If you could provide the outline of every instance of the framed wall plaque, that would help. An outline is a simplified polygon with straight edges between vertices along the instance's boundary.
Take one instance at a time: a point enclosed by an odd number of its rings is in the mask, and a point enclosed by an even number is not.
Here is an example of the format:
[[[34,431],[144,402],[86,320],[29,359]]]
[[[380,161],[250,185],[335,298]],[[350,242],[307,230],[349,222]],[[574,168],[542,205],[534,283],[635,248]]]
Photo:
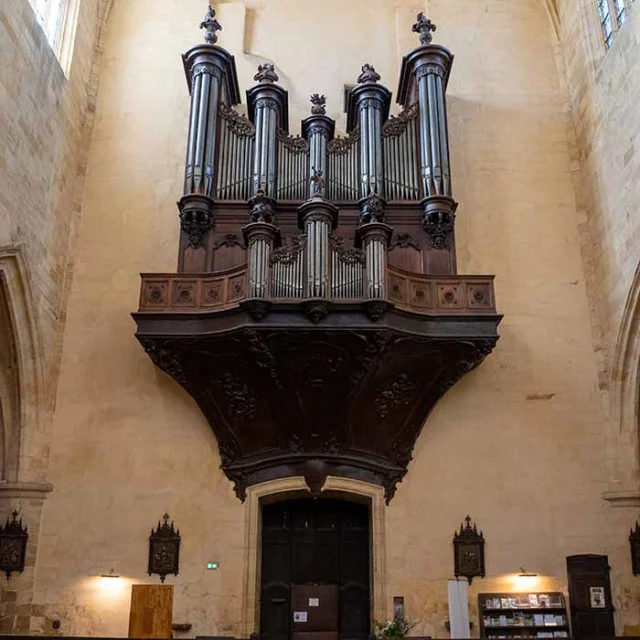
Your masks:
[[[22,572],[24,569],[26,553],[26,549],[28,538],[27,527],[23,526],[22,519],[18,520],[18,511],[14,510],[11,515],[11,519],[8,518],[4,526],[0,525],[0,571],[4,571],[8,579],[13,572]]]
[[[640,575],[640,526],[637,520],[636,522],[635,529],[631,528],[629,539],[630,543],[631,557],[632,571],[634,575]]]
[[[485,541],[482,532],[478,532],[476,524],[472,524],[471,517],[467,515],[465,519],[465,523],[461,524],[460,531],[454,533],[454,574],[456,579],[463,575],[471,585],[474,577],[485,577]]]
[[[179,569],[180,532],[175,530],[173,520],[169,525],[169,516],[166,512],[163,516],[163,522],[158,521],[157,530],[152,530],[149,539],[149,550],[148,575],[157,574],[160,576],[161,582],[165,581],[166,575],[171,574],[178,575]]]

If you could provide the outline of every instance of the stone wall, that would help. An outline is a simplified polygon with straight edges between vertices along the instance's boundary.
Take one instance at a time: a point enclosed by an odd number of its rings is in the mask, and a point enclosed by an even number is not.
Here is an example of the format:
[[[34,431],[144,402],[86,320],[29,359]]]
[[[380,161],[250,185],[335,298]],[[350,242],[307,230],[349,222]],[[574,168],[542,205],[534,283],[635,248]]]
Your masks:
[[[467,512],[475,518],[487,537],[488,579],[475,581],[470,595],[477,633],[476,592],[516,588],[519,566],[540,574],[539,589],[566,588],[565,557],[577,553],[607,553],[611,562],[618,629],[638,622],[638,585],[631,580],[628,552],[628,513],[610,508],[600,497],[609,484],[604,455],[604,431],[579,238],[580,209],[575,197],[564,98],[555,62],[552,34],[543,3],[530,0],[431,0],[427,3],[366,0],[311,0],[250,0],[216,4],[223,29],[219,43],[235,54],[242,89],[248,87],[257,64],[272,59],[290,97],[292,129],[308,111],[307,95],[314,90],[328,95],[328,112],[344,129],[343,85],[353,83],[363,62],[373,63],[387,85],[395,90],[401,57],[418,42],[410,29],[418,11],[425,8],[438,27],[435,39],[456,53],[449,94],[454,193],[459,201],[457,243],[460,273],[495,273],[498,307],[505,314],[498,347],[485,363],[451,390],[434,411],[418,441],[410,471],[384,515],[387,616],[394,596],[405,596],[407,616],[418,621],[416,635],[446,636],[446,581],[452,574],[451,535]],[[57,490],[46,502],[36,580],[37,603],[47,617],[60,617],[64,634],[126,635],[131,583],[146,583],[147,539],[151,528],[167,510],[183,534],[180,576],[167,578],[175,585],[174,621],[193,623],[192,634],[243,635],[243,595],[256,586],[246,583],[248,537],[247,506],[239,503],[220,469],[215,439],[193,400],[176,384],[153,366],[135,339],[130,312],[137,309],[140,271],[174,272],[178,238],[176,199],[180,196],[189,102],[179,55],[203,38],[197,28],[206,7],[204,0],[162,2],[122,0],[113,6],[105,49],[67,325],[52,444],[50,478]],[[121,580],[99,578],[113,568]],[[220,562],[218,571],[205,570],[211,560]]]
[[[0,271],[8,284],[7,292],[15,297],[7,302],[18,331],[30,335],[29,353],[25,341],[18,343],[18,364],[37,362],[38,375],[19,368],[21,411],[21,447],[18,465],[13,466],[0,485],[0,521],[16,507],[28,526],[30,535],[24,574],[0,579],[0,632],[38,632],[47,628],[41,605],[33,604],[32,593],[38,547],[42,501],[51,488],[47,483],[51,421],[56,391],[78,219],[82,213],[81,201],[97,88],[98,39],[106,5],[105,0],[82,0],[80,4],[74,55],[68,77],[63,73],[27,0],[10,0],[0,5],[0,129],[2,136],[0,147]]]
[[[640,11],[633,5],[627,21],[617,34],[610,50],[605,50],[598,19],[596,2],[588,0],[558,0],[561,28],[561,64],[566,74],[566,86],[574,145],[573,152],[576,181],[576,193],[593,325],[593,333],[599,371],[599,383],[611,424],[608,450],[611,497],[635,494],[635,506],[640,505],[640,470],[638,466],[638,431],[637,414],[620,424],[620,399],[617,387],[623,376],[631,375],[620,362],[619,344],[624,309],[640,264],[640,111],[637,107],[640,96]],[[637,370],[637,359],[631,365]]]

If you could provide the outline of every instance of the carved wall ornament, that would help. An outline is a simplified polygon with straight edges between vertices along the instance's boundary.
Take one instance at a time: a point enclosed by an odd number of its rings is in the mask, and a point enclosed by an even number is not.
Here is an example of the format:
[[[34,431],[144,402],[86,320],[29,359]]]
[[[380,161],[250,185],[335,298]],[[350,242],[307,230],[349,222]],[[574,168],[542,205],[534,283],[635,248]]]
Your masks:
[[[309,150],[309,144],[307,140],[299,135],[290,135],[289,133],[278,128],[276,134],[277,139],[290,151],[294,153],[307,153]]]
[[[408,233],[397,233],[393,238],[392,243],[388,246],[390,251],[396,248],[413,248],[419,251],[419,248],[412,236]]]
[[[472,519],[468,514],[465,519],[465,524],[461,524],[460,531],[454,533],[453,543],[454,545],[454,574],[456,579],[463,575],[471,585],[474,577],[485,577],[485,541],[482,531],[478,532],[476,524],[472,524]]]
[[[360,223],[361,225],[373,222],[381,223],[385,222],[385,202],[375,193],[373,193],[361,203],[361,210]]]
[[[382,106],[380,99],[374,98],[366,98],[359,101],[358,104],[358,110],[361,111],[365,109],[374,108],[372,109],[380,110]]]
[[[305,303],[305,312],[307,316],[314,324],[318,324],[320,322],[328,315],[330,308],[330,302],[323,300],[313,300]]]
[[[330,351],[324,351],[316,350],[309,354],[305,359],[302,366],[305,385],[313,389],[319,390],[324,389],[327,380],[338,372],[345,362],[344,356]]]
[[[381,319],[392,306],[391,304],[383,300],[368,300],[364,302],[365,312],[369,318],[375,322]]]
[[[266,343],[254,329],[245,329],[243,335],[259,367],[265,370],[270,378],[278,389],[283,389],[283,384],[280,378],[277,367],[277,362],[273,354]]]
[[[213,227],[213,217],[211,213],[203,210],[185,209],[179,214],[181,228],[188,236],[188,247],[197,248],[203,244],[204,236]]]
[[[358,76],[357,81],[360,84],[377,83],[380,79],[380,75],[376,71],[372,64],[367,63],[362,66],[361,70],[361,74]]]
[[[310,100],[312,105],[311,110],[312,115],[326,115],[326,99],[325,95],[320,95],[317,93],[315,93],[310,96]]]
[[[204,20],[200,25],[200,29],[205,29],[205,42],[208,44],[215,44],[218,39],[216,32],[222,30],[222,28],[216,18],[216,13],[213,7],[209,6],[207,13]]]
[[[227,372],[218,381],[226,400],[227,404],[226,408],[229,415],[243,422],[252,420],[255,416],[257,408],[257,396],[255,392],[252,388],[237,376]]]
[[[255,196],[249,201],[251,209],[250,214],[250,220],[253,222],[260,222],[272,224],[275,216],[275,212],[274,201],[266,195],[264,189],[258,189]]]
[[[169,525],[169,516],[166,512],[162,518],[163,522],[158,521],[157,530],[152,530],[149,539],[149,548],[148,575],[159,574],[162,583],[168,574],[173,574],[177,576],[179,571],[179,554],[181,538],[179,530],[175,530],[173,520]]]
[[[231,248],[236,246],[246,250],[246,247],[239,237],[235,234],[229,233],[225,234],[223,238],[215,242],[214,247],[216,250],[222,247],[226,247]]]
[[[417,22],[412,27],[412,32],[418,33],[421,45],[429,45],[432,41],[432,33],[436,31],[437,29],[436,25],[432,23],[430,19],[427,18],[422,11],[417,16]]]
[[[310,193],[311,197],[324,197],[325,191],[325,182],[323,176],[323,172],[313,167],[312,170],[312,175],[310,179]]]
[[[245,303],[245,307],[247,311],[252,318],[257,321],[261,321],[267,316],[269,312],[271,307],[271,303],[266,300],[252,299],[254,300],[249,300]]]
[[[374,406],[379,416],[383,419],[387,418],[392,410],[400,406],[407,406],[411,401],[417,391],[417,387],[411,380],[407,374],[401,374],[390,380],[383,386],[378,389],[374,401]]]
[[[275,67],[273,63],[266,63],[258,66],[257,72],[254,76],[254,80],[261,83],[274,83],[278,81],[279,77],[275,71]]]
[[[425,215],[422,222],[422,226],[425,232],[431,236],[433,248],[442,249],[446,248],[446,240],[448,236],[455,229],[455,213],[451,212],[435,211]]]
[[[242,137],[255,137],[255,127],[248,118],[234,110],[234,109],[220,101],[218,109],[219,116],[227,122],[228,128],[236,135]]]
[[[640,575],[640,524],[636,520],[635,531],[631,528],[629,538],[631,554],[632,571],[634,575]]]
[[[7,518],[6,522],[4,526],[0,525],[0,571],[4,572],[8,579],[13,572],[23,573],[24,569],[28,536],[27,527],[23,525],[22,518],[18,519],[19,512],[15,509],[11,515],[11,519]]]
[[[419,110],[419,103],[414,103],[413,105],[399,113],[398,116],[390,116],[386,123],[382,126],[382,138],[398,137],[405,132],[409,123],[418,116]]]

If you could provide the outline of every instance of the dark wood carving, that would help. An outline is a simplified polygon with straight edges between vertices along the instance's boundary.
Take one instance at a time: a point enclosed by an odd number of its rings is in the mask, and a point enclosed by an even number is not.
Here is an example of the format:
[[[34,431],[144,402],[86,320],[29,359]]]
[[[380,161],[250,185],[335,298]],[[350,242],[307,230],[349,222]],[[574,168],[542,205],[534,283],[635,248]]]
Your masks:
[[[28,534],[26,525],[23,525],[21,517],[18,521],[18,511],[13,511],[10,520],[8,517],[4,526],[0,525],[0,571],[4,572],[8,579],[13,572],[23,572],[25,563]]]
[[[478,532],[476,524],[472,524],[471,517],[467,515],[465,519],[465,523],[461,524],[460,531],[454,533],[453,543],[454,545],[454,574],[456,578],[463,576],[471,584],[474,577],[485,577],[485,541],[482,532]]]
[[[299,475],[314,479],[310,485],[321,486],[325,475],[351,477],[382,485],[390,501],[412,458],[413,446],[431,409],[455,382],[482,362],[495,345],[498,318],[495,314],[454,317],[437,321],[392,308],[376,323],[368,317],[364,304],[332,304],[327,317],[319,321],[305,304],[272,302],[258,323],[242,307],[216,316],[197,314],[190,317],[164,312],[135,314],[140,341],[156,365],[173,377],[193,396],[208,419],[218,439],[223,470],[234,483],[238,497],[243,500],[248,486],[271,479]],[[319,459],[324,464],[318,469],[314,463]]]
[[[169,515],[165,513],[162,519],[162,523],[158,521],[157,529],[150,531],[149,544],[148,575],[159,574],[162,583],[168,574],[178,575],[179,569],[179,555],[181,538],[179,530],[175,530],[173,520],[169,525]]]
[[[631,529],[629,538],[631,554],[631,559],[632,571],[634,575],[640,575],[640,524],[636,520],[635,530]]]

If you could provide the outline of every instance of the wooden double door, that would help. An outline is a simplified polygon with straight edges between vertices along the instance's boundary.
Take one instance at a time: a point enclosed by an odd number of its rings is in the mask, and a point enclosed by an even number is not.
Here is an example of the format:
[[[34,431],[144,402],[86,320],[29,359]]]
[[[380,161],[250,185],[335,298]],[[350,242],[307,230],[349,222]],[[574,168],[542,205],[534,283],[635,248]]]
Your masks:
[[[367,505],[328,498],[311,499],[301,498],[265,505],[262,511],[262,534],[260,612],[260,636],[266,640],[366,640],[370,632],[370,513]]]

